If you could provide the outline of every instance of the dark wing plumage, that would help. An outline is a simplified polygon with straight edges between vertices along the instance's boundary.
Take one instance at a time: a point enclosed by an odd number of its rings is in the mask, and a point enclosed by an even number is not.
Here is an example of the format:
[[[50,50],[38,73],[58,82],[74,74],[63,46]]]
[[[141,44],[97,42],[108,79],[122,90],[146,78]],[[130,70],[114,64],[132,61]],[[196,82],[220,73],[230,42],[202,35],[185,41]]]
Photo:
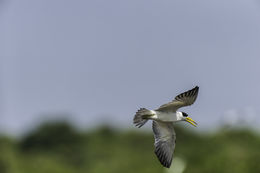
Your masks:
[[[155,144],[155,153],[157,156],[157,157],[162,165],[168,168],[171,166],[174,150],[175,149],[176,135],[173,127],[173,123],[165,123],[154,121],[153,122],[153,129],[155,141],[154,146]]]
[[[199,87],[197,86],[192,89],[180,94],[176,96],[174,100],[170,102],[159,107],[156,111],[167,112],[174,112],[181,107],[192,105],[195,101],[197,97],[199,91]]]

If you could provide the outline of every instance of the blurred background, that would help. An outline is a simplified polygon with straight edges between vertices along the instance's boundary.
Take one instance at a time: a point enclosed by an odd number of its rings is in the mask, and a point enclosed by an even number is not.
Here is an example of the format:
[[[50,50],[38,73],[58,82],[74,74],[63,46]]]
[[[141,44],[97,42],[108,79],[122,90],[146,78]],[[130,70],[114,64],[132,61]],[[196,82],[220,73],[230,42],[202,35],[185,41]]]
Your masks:
[[[158,172],[167,173],[196,173],[200,172],[223,173],[249,173],[259,172],[260,146],[259,92],[260,84],[260,0],[254,0],[184,0],[133,0],[129,1],[113,0],[80,0],[76,1],[62,0],[0,0],[0,173],[77,173],[81,172],[98,173],[102,172],[107,173],[123,172],[148,173]],[[181,109],[200,124],[198,128],[193,128],[185,123],[176,124],[177,142],[172,168],[167,170],[162,167],[153,152],[153,136],[150,122],[141,129],[134,128],[132,122],[135,112],[141,107],[154,109],[171,100],[178,94],[196,86],[200,86],[200,92],[197,100],[193,106]]]

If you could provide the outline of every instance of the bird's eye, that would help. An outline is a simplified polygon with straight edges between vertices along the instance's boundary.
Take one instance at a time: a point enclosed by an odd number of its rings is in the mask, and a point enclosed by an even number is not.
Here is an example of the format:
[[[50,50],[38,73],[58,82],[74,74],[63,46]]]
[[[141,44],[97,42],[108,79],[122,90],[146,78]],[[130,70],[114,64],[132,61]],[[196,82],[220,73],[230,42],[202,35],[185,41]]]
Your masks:
[[[188,114],[184,112],[182,112],[182,113],[184,117],[188,117]]]

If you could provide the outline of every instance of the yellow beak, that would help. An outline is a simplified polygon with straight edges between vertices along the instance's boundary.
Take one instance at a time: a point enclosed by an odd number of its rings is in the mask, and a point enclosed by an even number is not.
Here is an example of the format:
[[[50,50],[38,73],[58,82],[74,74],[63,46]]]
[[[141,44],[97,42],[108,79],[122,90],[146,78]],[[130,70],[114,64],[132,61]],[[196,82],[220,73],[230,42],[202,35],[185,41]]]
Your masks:
[[[186,120],[188,122],[192,125],[196,127],[197,127],[197,123],[192,119],[189,117],[187,117]]]

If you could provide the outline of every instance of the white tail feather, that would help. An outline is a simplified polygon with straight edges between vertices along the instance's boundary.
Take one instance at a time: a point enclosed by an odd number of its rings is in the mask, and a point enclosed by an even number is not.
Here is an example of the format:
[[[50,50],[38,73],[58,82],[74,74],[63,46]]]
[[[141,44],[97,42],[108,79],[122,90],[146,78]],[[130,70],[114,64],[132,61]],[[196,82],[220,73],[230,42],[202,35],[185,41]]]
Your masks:
[[[143,126],[148,120],[148,118],[151,114],[151,111],[145,108],[142,108],[138,110],[135,115],[134,118],[133,122],[135,125],[136,126],[139,128]]]

